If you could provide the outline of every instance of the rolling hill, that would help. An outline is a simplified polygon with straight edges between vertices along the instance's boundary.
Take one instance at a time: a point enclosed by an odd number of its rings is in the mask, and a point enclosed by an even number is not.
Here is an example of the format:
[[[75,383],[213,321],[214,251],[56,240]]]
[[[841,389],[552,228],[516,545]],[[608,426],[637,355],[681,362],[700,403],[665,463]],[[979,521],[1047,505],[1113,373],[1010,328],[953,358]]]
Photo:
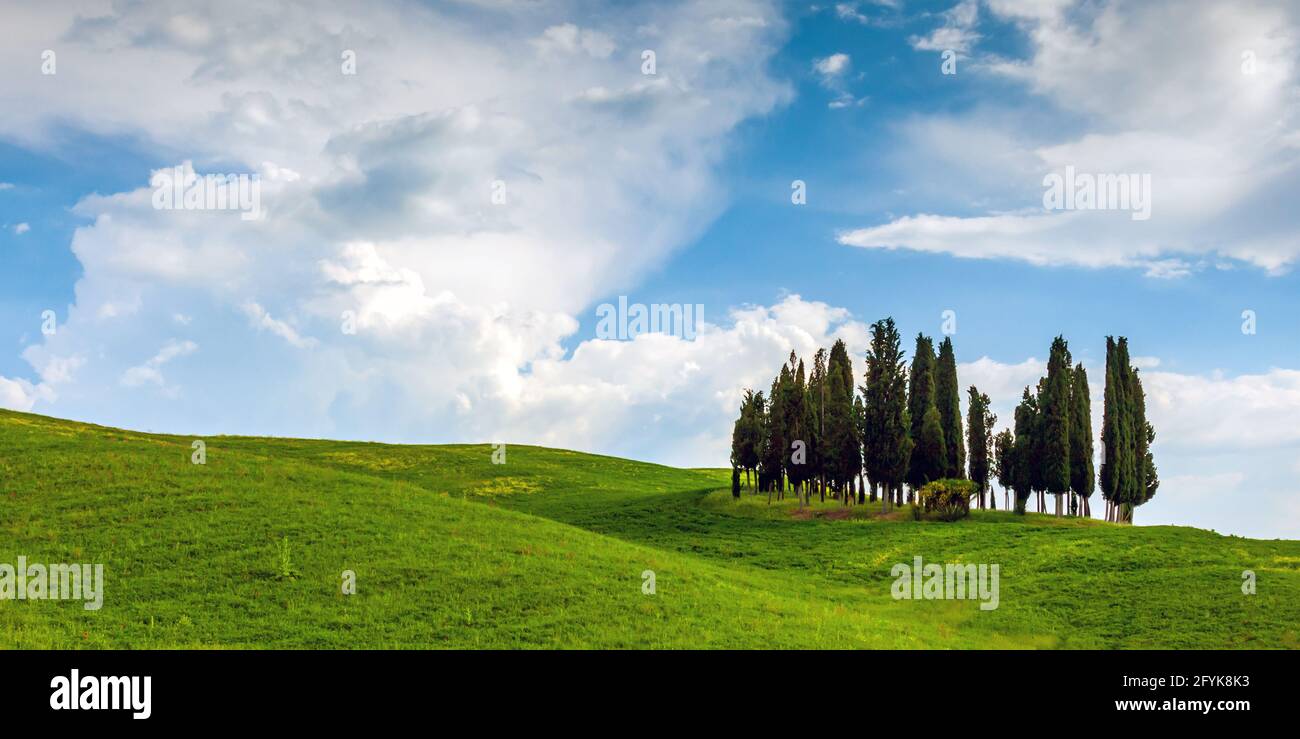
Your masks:
[[[103,563],[106,581],[103,609],[87,612],[79,601],[0,601],[0,648],[857,648],[1294,648],[1300,645],[1300,542],[1251,540],[1183,527],[1125,527],[1094,521],[988,511],[956,523],[917,522],[903,512],[884,517],[828,502],[804,513],[750,494],[735,502],[727,489],[730,471],[682,469],[539,447],[509,446],[505,464],[493,465],[488,445],[417,446],[245,437],[206,437],[206,464],[191,463],[193,438],[139,433],[0,410],[0,562]],[[893,600],[891,566],[919,556],[931,563],[997,563],[1001,571],[998,609],[982,611],[973,600]],[[1242,594],[1242,571],[1257,573],[1257,594]],[[343,571],[355,572],[356,594],[342,593]],[[654,572],[655,593],[643,594],[643,572]]]

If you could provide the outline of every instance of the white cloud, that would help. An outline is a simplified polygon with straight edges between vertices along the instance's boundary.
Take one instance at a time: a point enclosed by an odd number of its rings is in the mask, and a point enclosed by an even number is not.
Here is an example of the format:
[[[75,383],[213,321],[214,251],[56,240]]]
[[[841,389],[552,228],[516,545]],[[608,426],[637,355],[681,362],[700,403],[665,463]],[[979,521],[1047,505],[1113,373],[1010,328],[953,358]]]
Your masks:
[[[925,36],[912,36],[908,42],[916,49],[922,51],[938,51],[951,50],[965,54],[979,40],[980,35],[974,30],[978,19],[978,3],[974,0],[963,0],[942,14],[945,23]]]
[[[825,79],[835,78],[845,73],[848,69],[851,63],[851,59],[849,55],[841,52],[837,52],[826,57],[814,60],[813,69]]]
[[[1295,507],[1294,460],[1300,457],[1300,432],[1293,420],[1300,416],[1300,371],[1287,369],[1230,377],[1222,374],[1200,375],[1157,371],[1158,357],[1137,357],[1133,363],[1146,368],[1140,373],[1147,399],[1147,417],[1158,433],[1153,451],[1162,483],[1155,499],[1138,510],[1139,523],[1190,525],[1253,536],[1294,537],[1300,534],[1300,507]],[[1046,371],[1045,362],[1035,359],[1009,365],[985,357],[957,366],[961,387],[974,384],[991,397],[999,429],[1013,426],[1014,408],[1026,386],[1033,388]],[[1092,404],[1093,439],[1099,466],[1101,425],[1104,415],[1104,367],[1087,366]]]
[[[543,53],[576,53],[580,51],[597,58],[607,58],[614,52],[615,44],[606,34],[588,29],[582,29],[571,23],[546,28],[540,37],[531,42]]]
[[[21,235],[26,233],[30,230],[30,226],[27,222],[22,222],[13,227],[13,233],[16,235]]]
[[[846,86],[846,76],[852,64],[851,58],[847,53],[839,52],[823,58],[815,59],[813,63],[813,70],[819,75],[821,83],[826,89],[836,93],[837,97],[827,104],[830,109],[839,109],[862,104],[866,98],[857,99],[849,92]]]
[[[47,385],[41,384],[35,385],[23,379],[11,379],[0,375],[0,408],[21,411],[30,411],[38,400],[52,401],[56,398],[51,388]]]
[[[292,346],[299,348],[308,348],[317,344],[316,340],[309,337],[303,337],[290,325],[274,318],[261,306],[255,302],[249,301],[242,304],[241,309],[249,319],[251,324],[259,330],[267,331],[283,339]]]
[[[164,345],[154,356],[142,364],[128,368],[122,375],[120,381],[123,386],[130,387],[137,387],[146,383],[150,383],[161,387],[165,384],[161,369],[166,364],[174,359],[191,354],[198,350],[198,346],[195,342],[187,340],[181,341],[173,340]]]
[[[734,0],[616,7],[576,26],[552,8],[484,7],[471,16],[436,8],[340,3],[322,8],[240,2],[175,10],[129,4],[94,9],[57,6],[25,9],[0,31],[0,62],[20,62],[13,25],[24,27],[22,46],[59,47],[59,87],[20,79],[5,88],[24,112],[0,119],[0,133],[36,149],[56,147],[51,121],[105,135],[126,134],[153,147],[160,160],[201,172],[242,170],[261,174],[263,219],[248,222],[229,212],[153,209],[148,172],[140,172],[134,190],[87,196],[74,209],[88,222],[75,231],[71,246],[84,271],[66,322],[23,355],[40,371],[65,370],[58,399],[43,409],[73,417],[160,428],[163,417],[179,428],[403,440],[546,437],[576,445],[607,443],[582,431],[590,391],[618,385],[616,377],[569,383],[557,394],[538,390],[538,372],[569,372],[561,345],[598,297],[631,287],[704,228],[726,203],[726,186],[715,173],[733,127],[790,99],[790,87],[769,77],[766,64],[787,31],[774,1]],[[179,330],[197,331],[208,361],[166,363],[165,389],[187,401],[115,392],[118,383],[165,385],[158,349]],[[631,348],[583,345],[583,359],[640,352],[660,341],[652,337]],[[356,51],[357,76],[343,75],[337,65],[343,48]],[[641,74],[641,49],[656,49],[658,75]],[[528,411],[543,399],[565,412],[556,418]],[[122,80],[132,80],[132,103],[123,105]],[[348,312],[355,318],[355,335],[339,330]],[[693,372],[693,356],[668,374]],[[504,203],[493,202],[496,181],[504,183]],[[560,418],[579,417],[571,437]]]
[[[1300,256],[1294,219],[1279,204],[1300,196],[1300,139],[1294,135],[1300,110],[1295,60],[1300,43],[1295,7],[1277,1],[1230,8],[1211,2],[1114,2],[1096,7],[1072,2],[1034,3],[994,0],[986,5],[992,15],[1019,27],[1031,47],[1027,58],[1011,60],[991,54],[976,55],[963,72],[1019,82],[1030,97],[1009,96],[973,111],[949,118],[918,117],[901,123],[900,161],[925,162],[925,171],[943,170],[949,193],[969,193],[971,202],[951,203],[962,215],[921,211],[851,232],[843,243],[872,247],[905,248],[1051,265],[1139,268],[1156,277],[1178,277],[1200,268],[1201,261],[1239,260],[1276,273],[1288,269]],[[1069,166],[1090,174],[1150,174],[1152,211],[1150,221],[1123,222],[1126,211],[1043,212],[1042,177]],[[1028,124],[1018,111],[1031,108],[1037,121],[1057,121],[1059,125]],[[1254,53],[1254,73],[1243,72],[1243,52]],[[989,141],[990,122],[1005,134],[1000,141]],[[950,20],[976,19],[974,7]]]

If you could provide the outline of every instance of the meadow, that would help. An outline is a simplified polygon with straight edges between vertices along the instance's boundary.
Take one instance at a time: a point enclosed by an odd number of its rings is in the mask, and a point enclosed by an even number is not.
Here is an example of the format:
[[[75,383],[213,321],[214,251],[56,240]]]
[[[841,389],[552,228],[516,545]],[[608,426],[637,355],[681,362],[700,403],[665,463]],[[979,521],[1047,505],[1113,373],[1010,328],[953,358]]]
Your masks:
[[[915,521],[906,508],[882,515],[872,506],[845,509],[833,500],[800,511],[793,499],[772,503],[747,491],[736,501],[729,491],[729,470],[689,470],[547,448],[509,445],[505,464],[493,464],[490,445],[402,445],[244,437],[205,437],[206,464],[192,464],[192,438],[132,432],[0,410],[0,561],[103,563],[106,577],[103,608],[87,612],[79,601],[0,601],[0,648],[1294,648],[1300,644],[1300,542],[1250,540],[1187,527],[1118,525],[1092,520],[982,510],[959,522]],[[894,600],[890,567],[916,557],[939,563],[997,563],[1001,569],[999,608],[985,611],[972,600]],[[1256,573],[1257,593],[1242,593],[1244,570]],[[356,594],[342,593],[343,572],[355,572]],[[654,594],[643,592],[646,571],[654,572]]]

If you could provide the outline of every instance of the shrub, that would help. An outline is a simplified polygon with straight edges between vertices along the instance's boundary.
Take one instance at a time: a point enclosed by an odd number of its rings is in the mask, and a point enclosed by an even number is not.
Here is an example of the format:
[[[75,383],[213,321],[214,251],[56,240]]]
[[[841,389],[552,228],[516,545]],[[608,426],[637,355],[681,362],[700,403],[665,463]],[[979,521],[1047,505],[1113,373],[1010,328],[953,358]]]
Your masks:
[[[922,487],[917,496],[917,505],[927,513],[933,513],[938,520],[951,521],[969,516],[969,499],[978,492],[978,486],[974,481],[963,479],[941,479],[929,483]]]

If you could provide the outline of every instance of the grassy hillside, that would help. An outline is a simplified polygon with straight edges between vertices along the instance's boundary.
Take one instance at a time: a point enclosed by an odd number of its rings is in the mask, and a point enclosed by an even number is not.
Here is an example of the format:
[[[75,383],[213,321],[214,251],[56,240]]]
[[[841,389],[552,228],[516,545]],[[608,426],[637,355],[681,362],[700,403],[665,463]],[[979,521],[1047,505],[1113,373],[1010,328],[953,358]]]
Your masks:
[[[1295,648],[1300,642],[1300,542],[1248,540],[1182,527],[1121,527],[1098,522],[984,512],[955,524],[844,514],[830,503],[810,515],[754,497],[733,501],[721,471],[685,470],[557,450],[511,445],[505,465],[493,465],[487,445],[414,446],[232,437],[207,438],[207,465],[191,465],[191,438],[140,434],[0,410],[0,562],[99,562],[105,565],[106,593],[103,610],[87,613],[78,602],[0,600],[0,647],[327,647],[840,647]],[[916,555],[930,562],[998,563],[1001,568],[999,609],[982,612],[974,601],[894,601],[889,568]],[[1241,571],[1258,575],[1258,595],[1241,594]],[[340,593],[342,571],[357,573],[357,595]],[[656,573],[656,594],[641,593],[645,569]],[[287,539],[289,577],[279,550]]]

